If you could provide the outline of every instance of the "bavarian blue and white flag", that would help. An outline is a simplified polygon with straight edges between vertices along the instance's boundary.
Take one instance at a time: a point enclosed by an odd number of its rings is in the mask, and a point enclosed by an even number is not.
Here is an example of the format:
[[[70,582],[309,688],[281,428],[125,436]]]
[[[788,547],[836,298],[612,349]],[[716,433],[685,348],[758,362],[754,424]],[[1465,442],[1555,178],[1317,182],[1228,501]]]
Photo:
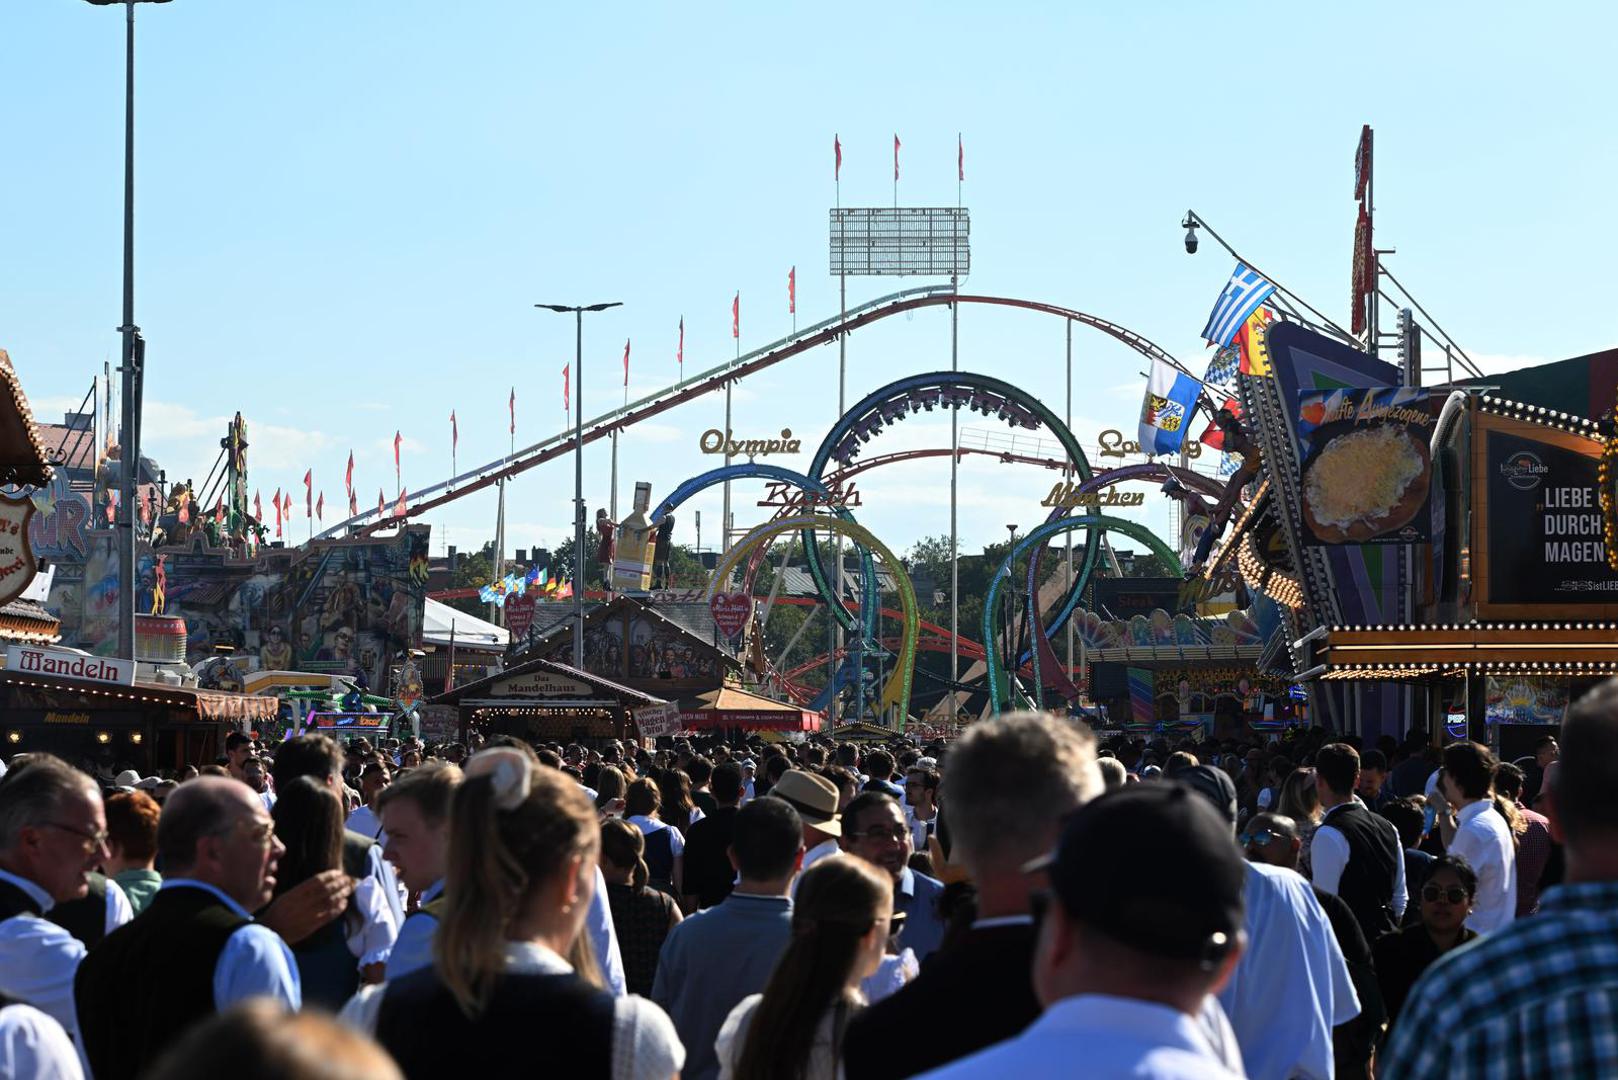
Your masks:
[[[1202,333],[1203,338],[1220,348],[1228,347],[1238,331],[1247,320],[1275,291],[1275,285],[1243,263],[1238,262],[1232,276],[1222,292]]]
[[[1200,390],[1199,381],[1154,358],[1139,424],[1139,443],[1142,454],[1157,456],[1177,452],[1183,443]]]

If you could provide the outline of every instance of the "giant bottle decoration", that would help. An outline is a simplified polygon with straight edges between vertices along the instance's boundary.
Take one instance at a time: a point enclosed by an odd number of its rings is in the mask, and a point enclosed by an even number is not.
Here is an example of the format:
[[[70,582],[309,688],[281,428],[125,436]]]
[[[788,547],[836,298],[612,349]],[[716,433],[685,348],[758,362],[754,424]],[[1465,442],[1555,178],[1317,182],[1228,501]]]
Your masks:
[[[651,486],[649,482],[636,482],[632,511],[619,523],[616,549],[612,566],[612,589],[616,592],[645,592],[650,590],[652,568],[657,544],[656,529],[648,520]]]

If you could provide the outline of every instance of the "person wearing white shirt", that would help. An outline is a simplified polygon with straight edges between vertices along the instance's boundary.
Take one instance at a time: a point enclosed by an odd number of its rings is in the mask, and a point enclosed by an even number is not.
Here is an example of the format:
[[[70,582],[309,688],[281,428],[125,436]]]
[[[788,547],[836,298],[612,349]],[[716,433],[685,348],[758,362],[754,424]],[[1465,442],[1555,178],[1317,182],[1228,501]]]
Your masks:
[[[1476,742],[1457,742],[1444,749],[1441,786],[1444,797],[1457,812],[1445,820],[1442,827],[1447,853],[1464,857],[1479,879],[1473,908],[1464,925],[1482,935],[1503,927],[1515,918],[1517,891],[1516,851],[1510,823],[1495,808],[1493,800],[1493,775],[1497,762],[1491,751]]]
[[[77,1051],[62,1026],[48,1015],[29,1005],[14,1004],[0,1008],[0,1076],[20,1080],[83,1080],[84,1074]]]
[[[1047,870],[1052,890],[1040,899],[1044,907],[1032,977],[1045,1013],[1021,1034],[923,1076],[942,1080],[1073,1075],[1181,1080],[1229,1080],[1243,1075],[1239,1060],[1221,1056],[1200,1023],[1209,998],[1229,978],[1243,953],[1243,862],[1220,815],[1200,794],[1179,783],[1139,784],[1085,804],[1071,816],[1055,853],[1028,867]],[[1095,867],[1107,867],[1108,888],[1096,888]]]
[[[1344,743],[1324,745],[1316,754],[1316,786],[1325,814],[1309,845],[1312,883],[1325,892],[1340,897],[1354,914],[1369,942],[1397,928],[1407,906],[1408,897],[1402,844],[1392,823],[1369,810],[1354,794],[1359,782],[1360,769],[1358,751]]]
[[[904,808],[907,825],[911,831],[913,851],[926,853],[929,849],[928,841],[936,828],[938,787],[941,779],[936,769],[925,768],[917,765],[906,772]]]
[[[0,782],[0,996],[33,1005],[57,1022],[76,1042],[78,1037],[73,981],[87,948],[67,930],[45,918],[54,905],[86,896],[90,871],[105,857],[106,823],[99,788],[89,776],[53,757],[38,754]]]

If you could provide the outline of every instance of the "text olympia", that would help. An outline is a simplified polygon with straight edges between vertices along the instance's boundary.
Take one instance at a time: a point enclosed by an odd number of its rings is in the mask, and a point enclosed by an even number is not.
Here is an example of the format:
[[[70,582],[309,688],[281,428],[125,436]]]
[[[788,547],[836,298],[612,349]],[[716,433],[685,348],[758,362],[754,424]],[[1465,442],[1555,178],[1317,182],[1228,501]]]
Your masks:
[[[723,454],[728,457],[737,456],[755,457],[776,454],[795,454],[800,452],[800,440],[793,438],[791,429],[783,429],[777,439],[761,439],[736,440],[730,431],[722,432],[718,429],[708,429],[699,437],[699,448],[705,454]]]

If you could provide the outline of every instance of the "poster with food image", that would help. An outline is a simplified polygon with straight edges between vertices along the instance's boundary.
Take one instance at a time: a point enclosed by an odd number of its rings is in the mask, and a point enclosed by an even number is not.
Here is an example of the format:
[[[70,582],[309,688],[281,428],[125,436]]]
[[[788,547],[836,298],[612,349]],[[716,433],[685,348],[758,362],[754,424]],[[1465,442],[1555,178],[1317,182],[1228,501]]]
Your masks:
[[[1397,544],[1428,541],[1430,534],[1431,437],[1434,423],[1433,399],[1425,389],[1393,388],[1352,388],[1299,394],[1297,415],[1301,449],[1301,512],[1305,542],[1318,545]]]

